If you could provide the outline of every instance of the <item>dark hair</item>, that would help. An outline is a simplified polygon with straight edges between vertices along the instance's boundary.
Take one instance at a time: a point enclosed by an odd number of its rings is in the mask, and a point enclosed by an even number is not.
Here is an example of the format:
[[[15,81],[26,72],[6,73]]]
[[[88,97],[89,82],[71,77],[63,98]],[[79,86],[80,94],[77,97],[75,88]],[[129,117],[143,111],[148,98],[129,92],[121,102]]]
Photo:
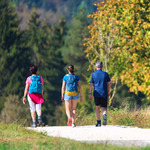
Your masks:
[[[72,75],[74,72],[74,67],[71,63],[68,67],[68,69]]]
[[[30,67],[30,71],[32,74],[36,74],[37,72],[37,66],[35,65],[31,65]]]

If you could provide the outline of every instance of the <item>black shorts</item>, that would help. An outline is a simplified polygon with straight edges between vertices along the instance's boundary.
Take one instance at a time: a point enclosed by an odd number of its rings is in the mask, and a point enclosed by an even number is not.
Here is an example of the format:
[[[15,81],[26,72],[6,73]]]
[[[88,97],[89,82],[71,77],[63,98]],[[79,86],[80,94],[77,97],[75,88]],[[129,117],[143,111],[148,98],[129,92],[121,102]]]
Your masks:
[[[96,107],[97,106],[101,105],[99,106],[103,107],[106,107],[107,109],[107,104],[108,98],[106,97],[94,97]]]

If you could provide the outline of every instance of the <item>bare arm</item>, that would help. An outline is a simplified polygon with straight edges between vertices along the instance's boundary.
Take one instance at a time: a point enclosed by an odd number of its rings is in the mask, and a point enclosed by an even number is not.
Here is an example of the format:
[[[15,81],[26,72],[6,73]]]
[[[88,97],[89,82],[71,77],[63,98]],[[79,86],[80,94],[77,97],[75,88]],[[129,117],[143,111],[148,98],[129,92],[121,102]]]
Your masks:
[[[92,91],[93,83],[90,83],[90,89],[89,96],[89,100],[92,100]]]
[[[66,82],[64,80],[62,83],[61,95],[63,95],[61,97],[63,98],[61,98],[63,102],[64,100],[64,96],[65,86]]]
[[[27,85],[26,83],[25,87],[23,99],[23,104],[27,103],[26,102],[26,97],[29,87],[28,83]]]
[[[112,81],[108,82],[108,98],[110,95],[111,83],[111,82]]]
[[[80,94],[80,102],[82,102],[83,101],[82,94],[81,84],[79,80],[78,82],[78,86]]]
[[[92,91],[93,83],[90,83],[90,93],[92,93]]]

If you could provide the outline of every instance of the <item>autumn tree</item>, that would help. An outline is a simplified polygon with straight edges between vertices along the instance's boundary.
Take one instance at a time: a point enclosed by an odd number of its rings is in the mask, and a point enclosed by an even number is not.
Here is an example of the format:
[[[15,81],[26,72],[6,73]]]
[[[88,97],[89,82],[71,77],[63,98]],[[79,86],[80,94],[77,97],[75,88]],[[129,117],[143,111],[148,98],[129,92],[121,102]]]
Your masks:
[[[114,9],[112,9],[108,8],[106,4],[104,6],[104,2],[103,2],[99,4],[97,3],[98,8],[96,12],[88,16],[92,19],[94,18],[93,23],[93,24],[89,26],[91,37],[92,38],[86,38],[87,43],[83,44],[87,46],[87,49],[84,51],[88,54],[86,55],[90,63],[89,68],[89,70],[95,70],[95,62],[98,60],[100,60],[104,62],[104,69],[107,73],[108,71],[111,77],[112,76],[115,74],[113,73],[118,74],[119,70],[118,71],[118,66],[116,66],[117,62],[115,55],[116,51],[116,47],[115,43],[117,43],[118,29],[113,27],[115,26]],[[115,80],[115,86],[113,90],[113,94],[110,101],[112,100],[116,91],[117,81],[118,83],[118,77],[116,77]]]
[[[92,65],[100,58],[104,63],[104,69],[110,73],[114,82],[116,79],[120,79],[122,83],[126,84],[131,92],[135,92],[136,94],[140,91],[150,96],[150,85],[149,87],[150,80],[150,76],[148,71],[150,68],[149,64],[150,60],[149,42],[150,26],[148,17],[150,17],[149,13],[150,9],[149,7],[150,3],[148,0],[142,1],[133,1],[127,0],[129,1],[123,0],[121,1],[107,0],[106,3],[102,2],[95,5],[98,7],[97,12],[89,16],[94,19],[93,24],[89,26],[90,30],[91,38],[87,39],[87,43],[85,44],[89,47],[86,50],[87,56],[90,60],[91,64],[89,67],[90,70]]]

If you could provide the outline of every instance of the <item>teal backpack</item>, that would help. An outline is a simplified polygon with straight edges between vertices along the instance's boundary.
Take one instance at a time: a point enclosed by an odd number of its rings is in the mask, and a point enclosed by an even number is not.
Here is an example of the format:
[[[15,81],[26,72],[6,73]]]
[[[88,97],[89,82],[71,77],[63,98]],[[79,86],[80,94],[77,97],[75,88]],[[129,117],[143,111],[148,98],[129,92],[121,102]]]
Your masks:
[[[42,93],[42,89],[43,87],[41,81],[41,77],[38,75],[34,76],[31,76],[31,83],[29,89],[29,93],[37,94],[41,94]]]
[[[77,80],[76,75],[73,75],[67,74],[66,87],[65,94],[66,94],[70,96],[75,96],[79,93],[78,90]]]

